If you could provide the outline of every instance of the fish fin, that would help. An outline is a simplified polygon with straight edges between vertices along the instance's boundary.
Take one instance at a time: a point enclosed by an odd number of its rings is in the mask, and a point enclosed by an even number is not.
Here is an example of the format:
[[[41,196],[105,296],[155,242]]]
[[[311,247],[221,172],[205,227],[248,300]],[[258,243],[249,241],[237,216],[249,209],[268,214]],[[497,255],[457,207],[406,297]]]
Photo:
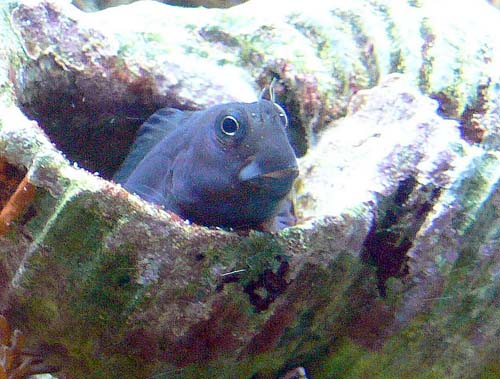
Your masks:
[[[182,123],[183,120],[190,116],[192,112],[188,111],[183,111],[173,108],[162,108],[149,117],[139,129],[137,133],[136,138],[129,153],[113,177],[114,181],[120,183],[124,183],[143,159],[161,140],[167,136]]]
[[[295,208],[292,200],[289,195],[281,201],[276,212],[275,216],[263,223],[260,226],[263,231],[274,232],[280,231],[286,228],[297,225],[297,218],[295,214]]]

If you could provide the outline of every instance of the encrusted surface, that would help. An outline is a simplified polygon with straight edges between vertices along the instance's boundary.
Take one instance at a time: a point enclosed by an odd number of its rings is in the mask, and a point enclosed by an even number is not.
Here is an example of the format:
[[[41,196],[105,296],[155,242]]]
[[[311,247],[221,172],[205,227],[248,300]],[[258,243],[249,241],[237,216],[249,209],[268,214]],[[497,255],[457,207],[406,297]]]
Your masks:
[[[169,377],[272,378],[302,365],[312,378],[360,378],[493,377],[498,369],[498,302],[500,183],[498,144],[498,51],[488,27],[500,18],[479,4],[463,19],[435,17],[435,2],[319,2],[304,9],[299,1],[287,1],[281,13],[261,11],[266,2],[255,0],[229,10],[179,9],[149,2],[87,15],[62,2],[36,1],[10,2],[0,7],[11,17],[0,22],[7,35],[1,51],[0,151],[2,169],[2,206],[24,176],[35,188],[35,196],[0,238],[0,311],[44,353],[47,363],[62,366],[61,377]],[[256,232],[236,233],[192,225],[69,162],[58,148],[86,167],[110,176],[141,119],[162,104],[195,109],[226,100],[250,100],[273,74],[280,78],[278,92],[295,126],[296,149],[304,155],[295,195],[300,224],[277,234]],[[416,85],[441,102],[436,102],[419,93]],[[438,59],[442,53],[451,58],[447,64]],[[406,75],[384,75],[392,71],[406,71]],[[446,11],[457,15],[462,4]],[[446,121],[436,113],[457,118]],[[35,120],[29,121],[14,104]],[[325,121],[347,115],[331,124]]]

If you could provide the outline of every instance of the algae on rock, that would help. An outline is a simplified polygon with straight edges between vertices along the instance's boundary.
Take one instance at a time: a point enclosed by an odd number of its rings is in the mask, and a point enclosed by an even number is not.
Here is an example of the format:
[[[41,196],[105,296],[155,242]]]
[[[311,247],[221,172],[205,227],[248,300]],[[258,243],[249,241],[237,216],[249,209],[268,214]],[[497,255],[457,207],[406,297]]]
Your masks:
[[[462,2],[443,10],[440,2],[424,1],[281,2],[280,12],[263,11],[270,2],[254,0],[228,10],[179,9],[148,1],[86,15],[62,0],[10,1],[0,4],[5,42],[0,48],[0,153],[2,177],[9,175],[9,189],[0,191],[2,205],[24,176],[36,189],[35,197],[0,239],[0,311],[29,337],[29,345],[43,352],[48,363],[60,366],[66,378],[94,377],[272,378],[302,365],[312,378],[371,378],[486,377],[498,370],[498,293],[500,188],[499,135],[499,47],[494,30],[500,18],[487,4]],[[252,101],[272,77],[278,77],[277,94],[292,120],[291,138],[303,159],[295,195],[300,224],[276,234],[258,232],[238,233],[193,225],[124,191],[121,187],[74,165],[62,154],[108,179],[123,157],[138,125],[161,105],[193,110],[226,101]]]

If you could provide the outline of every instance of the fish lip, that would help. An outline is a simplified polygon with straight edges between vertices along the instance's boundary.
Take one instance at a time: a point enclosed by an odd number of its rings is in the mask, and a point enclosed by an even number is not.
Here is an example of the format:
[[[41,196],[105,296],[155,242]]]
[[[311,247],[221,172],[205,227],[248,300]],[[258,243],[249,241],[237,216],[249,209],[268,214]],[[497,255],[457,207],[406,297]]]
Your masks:
[[[298,176],[299,172],[298,167],[296,166],[286,168],[277,170],[262,174],[258,177],[265,178],[272,178],[276,179],[287,178],[291,178],[291,177],[295,178]]]
[[[258,162],[254,160],[243,168],[239,173],[238,177],[241,182],[251,182],[260,180],[264,179],[273,180],[294,180],[298,176],[299,172],[298,166],[295,164],[291,166],[286,167],[271,171],[263,172]]]
[[[255,193],[255,196],[261,196],[276,201],[281,199],[289,193],[299,172],[297,165],[285,168],[264,172],[247,179],[241,183],[244,188]]]

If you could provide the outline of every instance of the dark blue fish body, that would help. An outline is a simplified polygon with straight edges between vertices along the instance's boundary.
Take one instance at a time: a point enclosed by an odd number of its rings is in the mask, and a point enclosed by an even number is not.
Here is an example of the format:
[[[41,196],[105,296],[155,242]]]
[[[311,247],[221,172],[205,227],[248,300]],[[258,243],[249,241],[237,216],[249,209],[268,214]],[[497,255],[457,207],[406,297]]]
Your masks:
[[[295,155],[286,135],[286,117],[282,109],[272,101],[261,100],[254,103],[233,103],[217,105],[202,111],[182,111],[170,108],[161,109],[151,116],[140,129],[132,150],[115,176],[115,180],[121,183],[130,192],[136,193],[146,200],[159,204],[181,216],[199,224],[237,228],[257,226],[269,220],[278,213],[280,204],[289,192],[298,171]]]

